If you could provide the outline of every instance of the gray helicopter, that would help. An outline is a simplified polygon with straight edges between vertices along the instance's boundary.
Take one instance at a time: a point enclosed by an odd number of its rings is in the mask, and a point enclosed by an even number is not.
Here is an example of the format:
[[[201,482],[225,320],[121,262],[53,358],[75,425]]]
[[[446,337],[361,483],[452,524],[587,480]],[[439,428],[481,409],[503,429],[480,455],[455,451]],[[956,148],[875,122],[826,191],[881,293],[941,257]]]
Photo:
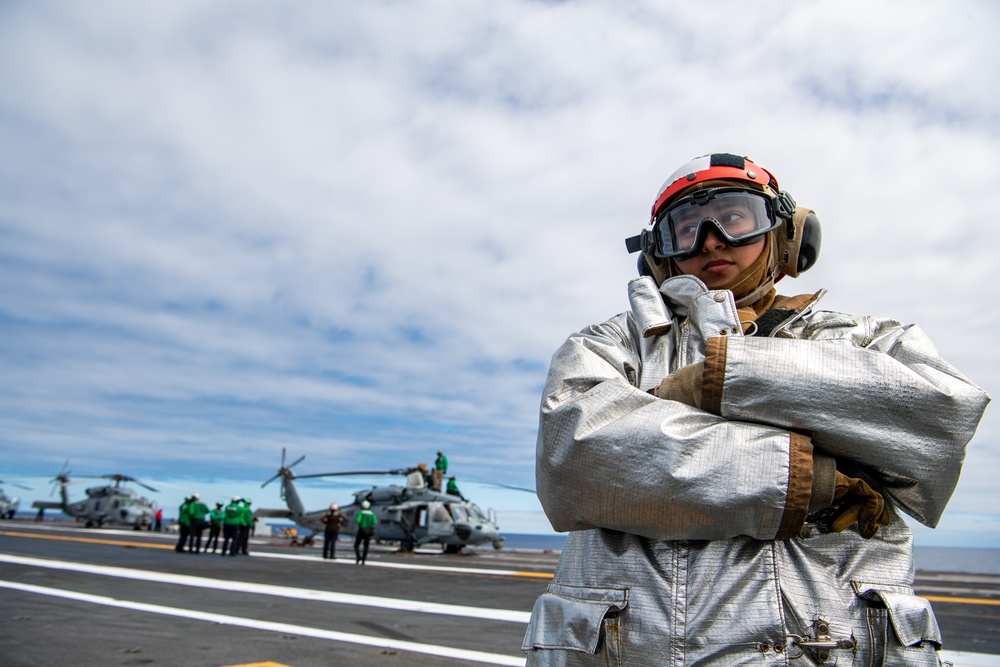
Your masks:
[[[495,512],[491,508],[485,515],[478,506],[459,496],[426,489],[426,468],[419,466],[413,468],[382,471],[333,472],[297,476],[291,469],[303,460],[304,455],[286,467],[284,448],[280,468],[275,475],[262,484],[262,488],[276,479],[281,478],[281,497],[288,509],[258,509],[254,517],[275,517],[288,518],[301,527],[321,534],[324,527],[321,519],[328,509],[306,510],[295,488],[294,479],[355,475],[401,475],[406,477],[406,485],[378,486],[354,492],[354,500],[339,510],[349,519],[340,532],[352,535],[356,532],[355,518],[364,500],[369,502],[378,519],[373,538],[378,541],[399,542],[402,551],[410,551],[419,546],[434,543],[442,544],[446,553],[459,553],[463,547],[491,543],[496,550],[503,547],[504,539],[499,533]]]
[[[70,474],[65,468],[53,479],[53,483],[59,485],[61,502],[35,501],[31,507],[41,510],[49,509],[60,510],[65,514],[85,522],[86,527],[102,527],[106,525],[116,525],[129,526],[136,530],[147,529],[152,523],[155,512],[153,503],[148,499],[138,495],[137,491],[122,485],[130,482],[153,492],[157,490],[130,476],[119,474],[108,474],[97,478],[112,480],[112,484],[91,487],[86,489],[86,498],[72,503],[69,498]]]
[[[20,499],[16,496],[7,496],[1,488],[0,490],[0,519],[13,519],[20,505]],[[6,484],[30,491],[31,487],[11,482],[5,482],[0,479],[0,484]]]

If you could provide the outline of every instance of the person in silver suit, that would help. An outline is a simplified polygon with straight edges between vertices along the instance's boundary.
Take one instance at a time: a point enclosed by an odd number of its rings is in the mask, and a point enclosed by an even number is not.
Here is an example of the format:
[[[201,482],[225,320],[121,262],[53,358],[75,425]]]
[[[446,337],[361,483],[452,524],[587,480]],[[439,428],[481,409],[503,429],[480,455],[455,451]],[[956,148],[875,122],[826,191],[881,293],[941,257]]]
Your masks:
[[[942,358],[920,328],[891,319],[826,311],[817,306],[824,293],[778,296],[774,283],[808,270],[819,258],[821,223],[813,210],[799,207],[771,173],[744,156],[719,153],[696,158],[671,175],[657,194],[648,228],[626,242],[629,251],[640,252],[639,277],[629,283],[630,310],[572,335],[554,354],[542,398],[536,462],[537,493],[554,530],[569,532],[554,579],[535,605],[523,643],[528,665],[925,665],[938,665],[941,634],[929,602],[913,594],[912,535],[900,512],[934,528],[957,484],[966,448],[991,397]]]

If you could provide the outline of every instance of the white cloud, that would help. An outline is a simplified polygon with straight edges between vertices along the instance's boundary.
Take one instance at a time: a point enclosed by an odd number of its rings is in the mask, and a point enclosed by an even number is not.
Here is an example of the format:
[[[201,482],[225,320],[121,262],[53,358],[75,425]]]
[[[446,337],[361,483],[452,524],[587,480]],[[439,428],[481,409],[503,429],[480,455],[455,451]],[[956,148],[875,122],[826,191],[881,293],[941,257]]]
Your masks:
[[[821,263],[782,291],[830,290],[825,306],[919,322],[950,361],[995,395],[1000,379],[994,342],[993,256],[1000,234],[984,214],[1000,203],[994,173],[1000,88],[990,83],[998,52],[990,30],[999,12],[991,3],[811,2],[616,5],[610,2],[467,4],[429,1],[412,3],[305,3],[290,7],[240,3],[88,3],[87,7],[37,3],[0,9],[0,144],[0,369],[0,450],[23,472],[53,473],[67,456],[81,470],[164,477],[203,463],[238,480],[271,474],[281,445],[319,467],[403,466],[428,457],[440,446],[473,477],[487,469],[505,482],[531,486],[538,396],[550,354],[568,333],[626,309],[625,283],[635,272],[622,240],[642,228],[659,182],[688,158],[715,150],[743,152],[772,170],[801,203],[816,208],[825,225]],[[987,465],[999,452],[997,421],[987,413],[950,511],[970,513],[996,504]]]

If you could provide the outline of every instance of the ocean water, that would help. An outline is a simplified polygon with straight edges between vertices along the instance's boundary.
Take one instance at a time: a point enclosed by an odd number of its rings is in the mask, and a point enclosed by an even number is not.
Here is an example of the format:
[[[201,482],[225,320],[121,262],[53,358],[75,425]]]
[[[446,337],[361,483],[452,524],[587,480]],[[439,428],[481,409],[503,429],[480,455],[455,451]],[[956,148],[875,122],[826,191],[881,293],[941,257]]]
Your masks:
[[[916,546],[914,550],[914,559],[918,570],[929,571],[1000,575],[1000,549],[947,547],[924,547]]]
[[[917,569],[924,571],[953,572],[1000,575],[1000,549],[948,547],[918,547],[913,551]],[[527,534],[503,533],[506,539],[505,548],[550,551],[558,551],[562,549],[566,536],[562,534]]]
[[[504,548],[511,549],[523,549],[549,551],[561,551],[566,538],[566,534],[528,534],[508,533],[501,531],[501,535],[505,538]]]

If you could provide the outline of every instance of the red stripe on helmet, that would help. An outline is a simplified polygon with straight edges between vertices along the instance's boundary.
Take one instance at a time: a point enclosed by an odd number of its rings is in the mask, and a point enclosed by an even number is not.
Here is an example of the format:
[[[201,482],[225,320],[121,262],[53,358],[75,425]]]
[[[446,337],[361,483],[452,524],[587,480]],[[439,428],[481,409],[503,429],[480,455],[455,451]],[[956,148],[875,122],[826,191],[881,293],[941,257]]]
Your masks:
[[[771,173],[744,157],[744,168],[724,165],[712,165],[711,156],[703,156],[690,162],[675,173],[673,181],[666,184],[658,196],[652,209],[650,224],[654,223],[660,209],[676,195],[688,187],[706,181],[724,179],[752,183],[762,188],[770,185],[776,194],[779,190],[777,181]]]

